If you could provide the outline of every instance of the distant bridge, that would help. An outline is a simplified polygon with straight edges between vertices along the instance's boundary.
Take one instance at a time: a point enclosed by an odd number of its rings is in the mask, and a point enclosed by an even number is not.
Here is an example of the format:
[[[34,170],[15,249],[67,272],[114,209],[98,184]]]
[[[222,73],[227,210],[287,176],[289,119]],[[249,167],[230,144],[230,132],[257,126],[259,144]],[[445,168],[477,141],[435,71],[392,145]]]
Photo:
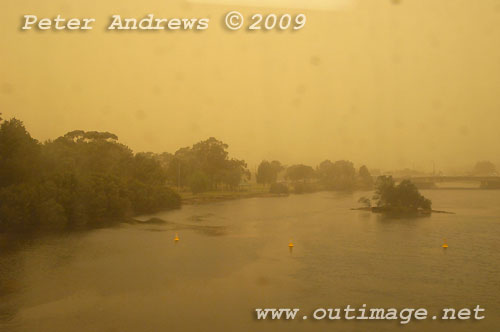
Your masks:
[[[419,188],[424,189],[433,189],[444,188],[436,186],[437,183],[462,183],[469,182],[476,183],[479,185],[476,189],[500,189],[500,176],[416,176],[412,177],[394,177],[396,182],[400,182],[401,180],[408,179],[415,183]],[[452,187],[455,188],[460,188],[458,187]]]

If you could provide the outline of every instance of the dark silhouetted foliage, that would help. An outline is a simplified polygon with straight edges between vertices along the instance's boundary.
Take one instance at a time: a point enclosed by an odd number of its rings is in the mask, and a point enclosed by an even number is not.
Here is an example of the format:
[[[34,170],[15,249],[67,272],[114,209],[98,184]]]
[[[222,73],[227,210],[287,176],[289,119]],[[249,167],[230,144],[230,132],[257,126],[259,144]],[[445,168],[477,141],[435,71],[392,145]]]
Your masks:
[[[262,161],[258,167],[256,178],[256,182],[262,184],[271,184],[276,182],[279,174],[284,168],[279,161],[274,161],[270,162],[266,161]]]
[[[375,186],[376,186],[376,191],[374,197],[378,206],[389,210],[398,211],[413,211],[422,210],[426,211],[431,210],[432,202],[420,194],[416,185],[409,180],[403,180],[397,186],[391,176],[378,176]]]
[[[494,176],[498,175],[496,167],[492,162],[488,161],[480,161],[482,162],[477,162],[474,167],[472,173],[477,176]]]
[[[356,185],[356,171],[352,162],[343,160],[339,160],[334,163],[328,160],[325,160],[318,166],[316,171],[318,175],[318,179],[325,189],[330,190],[351,190],[355,189]]]
[[[315,175],[314,169],[312,167],[305,165],[299,164],[297,165],[293,165],[289,167],[286,169],[285,178],[291,180],[292,182],[296,182],[300,181],[304,182],[313,178]]]
[[[230,159],[227,151],[228,145],[212,137],[191,146],[179,149],[173,155],[166,153],[159,156],[166,170],[166,174],[168,182],[179,187],[189,187],[194,193],[198,193],[211,190],[226,189],[236,189],[245,178],[249,178],[250,174],[244,161],[236,159]]]
[[[287,194],[289,193],[289,189],[288,188],[285,184],[279,183],[272,183],[270,186],[269,192],[275,194]]]
[[[195,171],[190,177],[189,185],[191,190],[194,194],[205,192],[209,190],[210,188],[210,183],[209,179],[207,175],[200,171]]]
[[[0,129],[0,231],[28,231],[68,229],[89,226],[100,226],[119,221],[131,215],[156,212],[163,209],[180,207],[180,196],[171,189],[165,186],[167,175],[156,155],[145,153],[134,154],[128,147],[117,142],[117,136],[111,133],[73,131],[55,140],[41,144],[30,136],[21,121],[14,119],[2,122]]]
[[[359,188],[364,189],[372,189],[374,185],[374,181],[368,169],[364,164],[363,166],[361,166],[358,173],[359,183]]]

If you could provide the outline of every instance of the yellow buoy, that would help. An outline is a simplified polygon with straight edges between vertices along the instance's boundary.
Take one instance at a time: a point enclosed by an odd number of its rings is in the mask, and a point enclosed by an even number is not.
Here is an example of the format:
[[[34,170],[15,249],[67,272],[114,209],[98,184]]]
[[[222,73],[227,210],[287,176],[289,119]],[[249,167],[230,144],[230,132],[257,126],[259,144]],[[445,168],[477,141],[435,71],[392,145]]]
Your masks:
[[[446,239],[444,239],[444,245],[443,243],[442,248],[448,248],[448,246],[446,242]]]
[[[178,242],[176,241],[179,241],[179,238],[177,232],[174,239],[174,241]]]
[[[288,245],[288,247],[292,248],[293,246],[294,248],[294,245],[291,240]]]

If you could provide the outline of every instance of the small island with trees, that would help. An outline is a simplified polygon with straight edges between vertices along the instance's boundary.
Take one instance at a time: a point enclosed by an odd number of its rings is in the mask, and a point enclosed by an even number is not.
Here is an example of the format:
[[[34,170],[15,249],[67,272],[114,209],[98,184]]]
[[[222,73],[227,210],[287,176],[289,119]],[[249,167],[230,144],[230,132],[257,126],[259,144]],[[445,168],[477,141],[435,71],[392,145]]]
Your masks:
[[[356,210],[362,210],[389,215],[400,216],[406,216],[411,215],[416,216],[429,215],[433,212],[438,213],[451,213],[449,212],[432,210],[432,201],[421,194],[414,183],[407,179],[403,180],[397,184],[391,176],[379,176],[375,183],[375,192],[372,199],[365,197],[361,197],[358,202],[364,204],[365,207],[353,209]],[[372,205],[374,201],[375,206]]]

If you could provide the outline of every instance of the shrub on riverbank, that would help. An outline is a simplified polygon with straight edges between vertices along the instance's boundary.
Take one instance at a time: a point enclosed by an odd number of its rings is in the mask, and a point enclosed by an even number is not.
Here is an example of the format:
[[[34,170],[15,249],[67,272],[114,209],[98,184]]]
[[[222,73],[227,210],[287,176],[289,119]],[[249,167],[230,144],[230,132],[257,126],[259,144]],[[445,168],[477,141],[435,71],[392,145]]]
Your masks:
[[[270,189],[269,192],[273,194],[288,194],[289,192],[288,186],[282,183],[273,183],[270,185]]]

